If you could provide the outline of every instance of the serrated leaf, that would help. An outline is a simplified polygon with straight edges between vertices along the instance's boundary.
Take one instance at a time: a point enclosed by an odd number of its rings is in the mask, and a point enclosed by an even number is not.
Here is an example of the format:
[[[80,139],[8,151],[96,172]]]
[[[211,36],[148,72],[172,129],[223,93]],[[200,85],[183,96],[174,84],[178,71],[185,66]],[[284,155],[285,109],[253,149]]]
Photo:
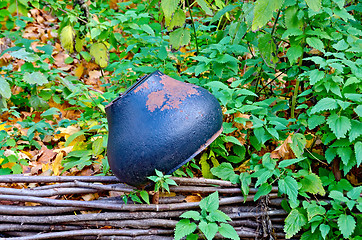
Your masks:
[[[11,94],[11,89],[9,84],[1,75],[0,77],[0,95],[7,99],[9,99],[10,98],[12,93]]]
[[[326,237],[330,230],[330,226],[325,224],[321,224],[319,227],[321,234],[324,240],[325,238],[326,240]]]
[[[285,9],[284,13],[285,15],[284,19],[286,20],[284,22],[287,29],[301,29],[303,25],[303,20],[298,18],[298,17],[297,13],[299,9],[297,5],[293,5]]]
[[[349,138],[350,142],[352,142],[360,136],[362,135],[362,123],[359,121],[355,120],[351,120],[351,130],[349,132]]]
[[[258,97],[258,95],[251,91],[246,89],[240,89],[236,91],[236,94],[249,96],[253,96]]]
[[[192,233],[196,230],[197,226],[194,222],[190,223],[190,219],[182,219],[176,224],[175,231],[175,240],[179,240],[185,236],[186,236]]]
[[[239,240],[241,238],[238,235],[238,234],[234,228],[229,224],[221,223],[219,228],[218,229],[219,232],[223,237],[235,240]]]
[[[301,229],[307,222],[307,220],[305,216],[300,212],[296,209],[293,209],[288,215],[286,219],[285,220],[284,231],[286,234],[286,238],[288,239],[290,238],[301,230]]]
[[[313,193],[311,194],[316,194],[325,195],[325,191],[322,184],[321,180],[316,174],[312,173],[311,173],[307,175],[299,182],[302,184],[302,189],[306,192]]]
[[[205,198],[201,200],[199,205],[202,210],[207,210],[205,211],[211,212],[217,210],[219,207],[219,196],[217,191],[216,191]]]
[[[163,11],[165,18],[165,22],[167,26],[169,25],[172,15],[176,10],[180,1],[181,0],[162,0],[161,3],[161,7]]]
[[[308,119],[308,126],[310,130],[311,128],[311,130],[320,125],[324,123],[325,121],[325,116],[317,115],[313,115],[309,118]]]
[[[314,203],[308,205],[307,209],[306,207],[307,212],[308,220],[309,221],[314,217],[318,215],[324,215],[326,212],[325,208],[321,206],[317,205],[314,201]]]
[[[9,53],[9,55],[10,55],[16,58],[21,59],[27,62],[34,62],[40,59],[40,58],[37,54],[33,53],[25,52],[27,51],[23,48],[20,49],[20,50]]]
[[[341,232],[344,238],[348,238],[353,232],[356,226],[356,222],[354,218],[350,215],[343,214],[339,216],[337,222],[339,229]]]
[[[191,37],[190,34],[190,30],[182,28],[179,28],[174,31],[170,33],[170,43],[174,49],[177,49],[184,45],[187,45],[190,41]]]
[[[360,117],[362,117],[362,105],[359,105],[355,108],[354,109],[355,113]]]
[[[324,45],[322,41],[319,38],[315,37],[310,37],[312,38],[307,38],[306,41],[309,46],[314,48],[322,52],[323,53],[325,53],[324,49]]]
[[[142,26],[141,24],[141,29],[150,35],[154,37],[155,35],[155,33],[153,29],[147,24],[143,24]]]
[[[108,64],[109,58],[109,53],[107,48],[105,44],[103,43],[97,42],[99,43],[94,43],[90,48],[90,54],[94,57],[95,61],[101,68],[105,68]]]
[[[303,134],[299,133],[296,133],[292,135],[292,143],[289,143],[290,147],[297,158],[302,158],[302,155],[307,142],[305,137]]]
[[[303,52],[303,50],[302,46],[295,44],[294,44],[290,46],[290,47],[287,51],[286,56],[287,56],[290,63],[292,66],[292,64],[297,62],[298,58],[302,56]]]
[[[264,34],[263,36],[259,38],[258,43],[258,47],[261,54],[265,62],[268,66],[274,66],[278,61],[279,60],[276,54],[276,45],[273,40],[271,34]]]
[[[202,231],[205,236],[207,240],[212,240],[216,234],[218,230],[218,226],[217,224],[212,222],[210,223],[204,222],[206,221],[201,221],[199,225],[199,229]]]
[[[336,100],[331,98],[324,98],[319,101],[318,102],[311,110],[311,114],[320,113],[318,112],[329,110],[333,110],[339,107]]]
[[[224,222],[226,223],[227,221],[231,221],[231,219],[228,215],[223,212],[219,210],[214,210],[216,211],[212,211],[209,215],[210,220],[213,222]]]
[[[74,42],[75,34],[74,30],[72,26],[68,25],[63,28],[60,34],[60,40],[63,48],[69,52],[69,53],[73,53],[74,51]]]
[[[246,172],[242,172],[239,177],[241,185],[241,189],[243,193],[244,197],[246,197],[248,195],[249,191],[249,186],[251,182],[251,178],[250,173]]]
[[[359,141],[355,143],[354,147],[355,155],[357,163],[356,167],[357,166],[360,166],[362,162],[362,142],[360,141]]]
[[[348,198],[344,196],[345,195],[341,192],[336,190],[332,190],[329,195],[328,197],[333,199],[336,200],[343,202],[347,202],[348,200]]]
[[[318,12],[320,11],[321,7],[321,0],[305,0],[309,8],[311,8],[313,11]]]
[[[341,147],[337,148],[337,153],[338,155],[341,159],[344,165],[348,165],[348,163],[353,153],[351,148],[350,148]]]
[[[310,84],[314,85],[320,81],[324,79],[325,75],[326,74],[322,71],[317,70],[319,69],[315,69],[309,72]]]
[[[30,73],[26,72],[23,77],[23,80],[28,83],[31,84],[35,84],[39,86],[43,85],[47,83],[49,83],[48,82],[47,78],[42,74],[44,73],[38,72],[34,72]]]
[[[285,168],[291,165],[299,162],[305,159],[306,158],[297,158],[293,159],[289,159],[281,161],[278,166],[281,168]]]
[[[216,176],[224,180],[230,180],[235,174],[234,170],[231,164],[229,163],[223,162],[225,163],[222,163],[218,166],[211,169],[211,173],[215,176]]]
[[[275,0],[271,1],[267,0],[257,0],[255,3],[254,12],[254,16],[252,24],[252,31],[254,31],[264,26],[272,17],[274,12],[281,7],[284,0]]]
[[[266,195],[270,193],[272,189],[272,186],[268,183],[263,183],[258,189],[258,190],[254,197],[254,201],[256,201],[258,199],[262,196]]]
[[[201,217],[199,212],[195,211],[186,211],[188,212],[184,212],[180,217],[181,218],[187,218],[192,219],[198,221],[196,220],[200,220]]]
[[[175,27],[180,27],[184,24],[185,24],[186,19],[186,15],[184,11],[181,9],[177,9],[174,14],[172,18],[170,23],[169,28],[172,29]]]
[[[343,138],[345,137],[347,132],[351,129],[351,123],[349,119],[345,116],[338,116],[337,114],[333,114],[328,117],[327,122],[330,128],[337,138],[338,139]]]
[[[278,184],[279,188],[279,189],[282,193],[287,194],[289,198],[292,202],[296,202],[297,201],[298,189],[298,185],[297,181],[293,178],[289,176],[288,176],[283,179],[279,180]]]

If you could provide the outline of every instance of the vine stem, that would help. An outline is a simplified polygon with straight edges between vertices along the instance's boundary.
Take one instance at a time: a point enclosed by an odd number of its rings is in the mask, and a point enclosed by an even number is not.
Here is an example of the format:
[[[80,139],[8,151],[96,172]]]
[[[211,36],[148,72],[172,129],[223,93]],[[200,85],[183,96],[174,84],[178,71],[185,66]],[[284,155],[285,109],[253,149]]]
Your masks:
[[[297,77],[296,82],[293,95],[292,98],[291,114],[291,118],[295,118],[295,110],[297,97],[299,89],[300,81],[299,77],[298,79]],[[302,66],[303,58],[303,56],[301,56],[299,60],[299,64],[298,62],[299,67]],[[304,43],[303,45],[302,44],[304,50]]]
[[[199,51],[198,40],[195,26],[192,13],[191,11],[191,7],[189,3],[189,0],[187,0],[188,8],[188,12],[189,12],[192,24],[192,26],[194,34],[195,41],[196,47],[196,55],[199,55]]]

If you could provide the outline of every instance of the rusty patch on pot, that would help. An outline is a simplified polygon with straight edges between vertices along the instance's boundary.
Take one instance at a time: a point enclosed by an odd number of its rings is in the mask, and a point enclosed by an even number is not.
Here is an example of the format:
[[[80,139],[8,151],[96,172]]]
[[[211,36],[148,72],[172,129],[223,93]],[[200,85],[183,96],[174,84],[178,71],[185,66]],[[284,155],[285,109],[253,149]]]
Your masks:
[[[165,95],[163,91],[164,90],[160,90],[160,91],[153,92],[148,95],[148,99],[146,103],[148,110],[150,110],[152,112],[156,109],[163,105],[166,99],[165,100]]]
[[[146,103],[148,110],[153,111],[158,108],[162,111],[166,109],[178,109],[184,100],[188,97],[192,95],[199,95],[198,91],[193,85],[186,83],[178,81],[166,75],[162,75],[160,83],[164,85],[163,89],[148,95],[148,99]]]
[[[147,82],[145,82],[142,84],[133,91],[136,93],[139,91],[140,91],[144,89],[148,89],[149,87]]]

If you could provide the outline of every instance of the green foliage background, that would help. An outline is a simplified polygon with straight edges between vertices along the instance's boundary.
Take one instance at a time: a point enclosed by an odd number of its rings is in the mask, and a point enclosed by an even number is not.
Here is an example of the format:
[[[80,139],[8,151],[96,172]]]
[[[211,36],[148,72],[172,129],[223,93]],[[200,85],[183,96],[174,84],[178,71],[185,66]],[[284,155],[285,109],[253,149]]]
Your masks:
[[[0,131],[1,164],[15,163],[12,168],[4,167],[0,169],[1,174],[20,173],[27,160],[19,158],[21,150],[40,148],[38,141],[55,134],[58,127],[81,126],[81,130],[66,140],[65,147],[82,135],[86,140],[82,147],[69,153],[62,162],[65,171],[74,167],[79,169],[96,163],[97,155],[106,156],[107,128],[104,106],[143,75],[159,69],[171,77],[205,87],[215,95],[223,106],[225,118],[223,134],[199,157],[175,172],[179,176],[201,175],[210,178],[216,177],[240,184],[244,195],[248,195],[250,183],[259,188],[254,200],[270,193],[273,184],[279,186],[279,193],[286,195],[285,209],[290,212],[285,221],[286,236],[290,238],[304,228],[301,239],[359,239],[361,219],[360,215],[362,204],[360,180],[355,180],[352,185],[347,179],[358,178],[362,159],[362,100],[361,19],[362,5],[359,1],[329,0],[258,0],[254,2],[212,0],[173,0],[120,2],[112,9],[107,1],[94,1],[89,5],[79,4],[64,13],[68,2],[47,0],[19,1],[1,0],[0,5],[1,36],[13,40],[14,46],[2,52],[25,62],[17,72],[11,64],[1,65],[0,90],[2,113],[14,118],[20,117],[20,111],[42,110],[41,120],[35,123],[31,116],[18,123],[29,131],[23,136],[17,129]],[[27,14],[33,7],[52,12],[59,20],[58,37],[63,47],[71,56],[65,60],[69,65],[76,59],[96,63],[102,71],[112,73],[109,80],[102,79],[105,92],[95,91],[67,72],[52,67],[54,45],[58,40],[39,46],[36,53],[30,46],[33,41],[20,36],[27,24],[33,21]],[[61,112],[56,108],[48,108],[46,102],[50,99],[61,104],[67,102],[82,112],[77,120],[64,119],[52,125],[48,121]],[[275,157],[273,153],[279,144],[290,150],[289,157]],[[104,175],[110,170],[104,157],[101,163]],[[16,155],[4,156],[5,149],[11,149]],[[11,92],[15,86],[25,90],[19,93]],[[190,228],[187,233],[178,231],[178,236],[192,234]],[[17,145],[18,140],[27,141],[27,145]],[[250,122],[253,126],[240,128]],[[248,169],[237,169],[244,164]],[[49,143],[47,148],[56,147]]]

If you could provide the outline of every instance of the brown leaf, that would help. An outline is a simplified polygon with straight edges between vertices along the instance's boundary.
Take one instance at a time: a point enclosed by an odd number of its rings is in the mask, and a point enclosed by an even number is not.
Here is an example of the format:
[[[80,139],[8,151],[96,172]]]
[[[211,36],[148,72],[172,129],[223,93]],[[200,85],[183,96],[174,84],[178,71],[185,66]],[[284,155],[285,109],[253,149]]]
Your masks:
[[[271,152],[271,158],[274,158],[291,159],[295,158],[295,156],[289,145],[289,143],[292,143],[291,135],[289,135],[285,141],[278,147],[275,150]]]
[[[202,198],[199,194],[197,195],[190,195],[185,198],[186,202],[199,202],[203,199]]]

